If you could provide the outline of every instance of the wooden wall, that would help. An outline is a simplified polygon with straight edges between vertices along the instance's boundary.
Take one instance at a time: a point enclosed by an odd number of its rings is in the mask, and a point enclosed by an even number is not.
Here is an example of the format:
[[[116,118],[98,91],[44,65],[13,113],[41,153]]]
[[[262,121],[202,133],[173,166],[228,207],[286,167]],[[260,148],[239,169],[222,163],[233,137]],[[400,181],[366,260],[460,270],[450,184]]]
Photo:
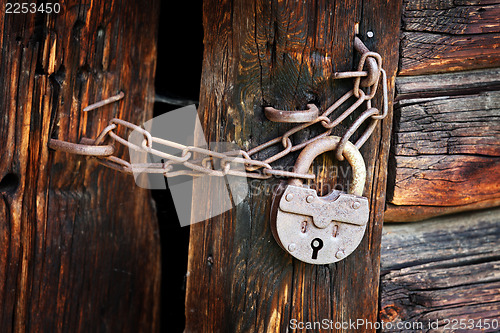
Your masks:
[[[394,113],[394,130],[390,160],[385,221],[414,221],[448,213],[500,205],[500,51],[500,1],[489,0],[463,1],[435,1],[429,0],[413,1],[405,0],[403,6],[400,61],[398,76],[396,80],[396,101]]]
[[[393,224],[384,226],[381,255],[380,320],[388,323],[387,328],[395,328],[398,323],[422,324],[424,329],[420,330],[414,329],[399,330],[395,329],[384,329],[380,332],[499,332],[498,324],[500,309],[500,261],[498,255],[500,248],[498,237],[500,230],[500,208],[476,212],[470,212],[454,216],[443,216],[423,222],[407,224]],[[453,320],[466,321],[468,330],[451,330]],[[492,321],[496,319],[497,327],[491,326]],[[435,330],[427,330],[431,322]],[[446,323],[450,323],[446,331],[445,327]],[[473,322],[475,327],[471,328]]]

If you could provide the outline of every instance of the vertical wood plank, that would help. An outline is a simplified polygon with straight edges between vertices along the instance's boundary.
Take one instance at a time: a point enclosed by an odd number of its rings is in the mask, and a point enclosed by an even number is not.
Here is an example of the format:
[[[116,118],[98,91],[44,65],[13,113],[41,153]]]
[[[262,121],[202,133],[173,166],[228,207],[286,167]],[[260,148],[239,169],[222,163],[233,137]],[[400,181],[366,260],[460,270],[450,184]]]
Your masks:
[[[204,7],[205,49],[200,99],[200,111],[208,141],[233,141],[246,150],[283,133],[289,126],[266,121],[262,107],[267,105],[290,110],[304,108],[310,101],[325,109],[352,86],[352,82],[332,80],[332,72],[352,70],[356,61],[353,46],[355,24],[359,22],[362,34],[371,29],[375,37],[367,43],[369,48],[381,53],[390,79],[390,93],[392,97],[394,77],[397,65],[400,1],[363,1],[356,0],[337,2],[324,1],[306,2],[240,0],[236,1],[206,1]],[[380,242],[385,195],[385,180],[392,116],[388,116],[362,151],[367,163],[369,176],[365,191],[371,203],[371,217],[364,240],[355,253],[337,264],[317,266],[296,261],[282,250],[274,240],[269,227],[270,187],[277,185],[277,180],[249,180],[250,194],[245,201],[231,211],[192,226],[189,253],[186,308],[186,332],[284,332],[290,328],[291,319],[300,322],[326,320],[333,323],[361,319],[375,322],[377,315]],[[321,189],[332,188],[336,180],[327,178],[327,173],[319,173],[317,181]],[[324,168],[333,167],[332,155],[317,158],[318,165]],[[293,165],[296,155],[291,155],[274,164],[284,167]],[[195,204],[205,191],[195,188],[194,209],[207,209]],[[354,118],[350,118],[335,132],[340,135]],[[273,151],[259,154],[256,158],[263,159]],[[306,135],[312,136],[317,128]],[[274,153],[281,149],[276,145]]]
[[[49,150],[47,146],[50,137],[77,143],[83,137],[95,137],[113,116],[139,123],[152,116],[156,54],[156,38],[158,1],[71,1],[60,1],[61,13],[7,14],[3,3],[0,9],[0,39],[1,59],[0,82],[0,219],[0,325],[2,331],[65,332],[92,331],[149,332],[158,330],[160,270],[159,239],[154,210],[149,192],[136,187],[132,178],[104,168],[89,158]],[[121,89],[127,94],[124,101],[84,114],[81,109],[91,103],[118,93]],[[123,148],[118,154],[125,157],[126,152]]]

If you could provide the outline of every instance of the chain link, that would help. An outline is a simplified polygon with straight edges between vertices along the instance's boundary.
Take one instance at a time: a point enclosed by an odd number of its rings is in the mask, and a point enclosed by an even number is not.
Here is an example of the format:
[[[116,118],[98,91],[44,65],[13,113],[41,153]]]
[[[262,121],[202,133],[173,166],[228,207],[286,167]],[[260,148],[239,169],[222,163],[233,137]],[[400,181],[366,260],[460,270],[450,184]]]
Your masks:
[[[333,79],[354,79],[354,88],[346,93],[317,117],[318,111],[316,105],[308,105],[309,110],[301,111],[294,115],[293,111],[284,111],[266,107],[266,113],[271,121],[284,122],[303,122],[282,135],[247,151],[237,150],[223,153],[200,147],[189,146],[152,136],[150,132],[141,127],[121,119],[113,118],[95,140],[83,138],[80,144],[71,143],[55,139],[49,141],[49,148],[77,154],[92,156],[98,159],[99,163],[118,171],[132,174],[136,172],[162,174],[166,177],[187,176],[224,176],[229,175],[260,179],[267,179],[274,176],[307,179],[314,179],[314,175],[275,169],[270,164],[289,154],[303,148],[321,138],[330,135],[333,129],[365,103],[366,108],[347,130],[339,142],[335,153],[337,160],[344,160],[343,151],[348,141],[364,122],[370,119],[370,123],[355,144],[358,149],[368,140],[380,120],[386,117],[388,111],[387,80],[386,72],[382,69],[382,59],[378,53],[370,52],[356,36],[354,45],[357,51],[362,54],[356,71],[334,73]],[[113,145],[103,144],[108,138],[125,146],[132,150],[153,155],[162,159],[163,163],[149,163],[133,164],[114,155],[115,149]],[[290,137],[306,128],[318,123],[326,130],[322,133],[294,146]],[[140,146],[133,144],[116,133],[119,126],[136,131],[144,136]],[[252,158],[252,156],[279,143],[283,146],[282,150],[262,161]],[[382,81],[382,96],[383,100],[382,113],[372,105],[372,100],[376,94],[380,81]],[[85,110],[90,110],[121,99],[124,95],[122,91],[120,94],[86,107]],[[328,117],[352,97],[357,98],[343,113],[333,120]],[[179,150],[180,156],[169,154],[153,148],[153,143]],[[235,164],[243,165],[245,171],[232,169]],[[186,169],[174,170],[174,166],[182,166]],[[220,170],[213,169],[215,165],[220,165]],[[302,119],[314,119],[306,123]],[[206,156],[194,159],[195,155]],[[362,87],[368,89],[366,94]],[[368,70],[364,71],[365,64]]]

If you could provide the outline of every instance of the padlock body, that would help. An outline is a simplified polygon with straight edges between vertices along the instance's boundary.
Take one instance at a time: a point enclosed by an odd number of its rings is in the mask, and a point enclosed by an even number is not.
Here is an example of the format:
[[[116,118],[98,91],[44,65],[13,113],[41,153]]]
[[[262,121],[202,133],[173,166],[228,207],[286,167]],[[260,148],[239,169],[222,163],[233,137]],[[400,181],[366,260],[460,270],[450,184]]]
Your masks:
[[[328,264],[340,261],[353,252],[362,240],[369,217],[369,206],[366,198],[344,193],[339,191],[335,191],[324,197],[318,197],[315,190],[303,187],[288,185],[281,196],[276,196],[271,209],[271,228],[276,239],[283,249],[299,260],[312,264]]]

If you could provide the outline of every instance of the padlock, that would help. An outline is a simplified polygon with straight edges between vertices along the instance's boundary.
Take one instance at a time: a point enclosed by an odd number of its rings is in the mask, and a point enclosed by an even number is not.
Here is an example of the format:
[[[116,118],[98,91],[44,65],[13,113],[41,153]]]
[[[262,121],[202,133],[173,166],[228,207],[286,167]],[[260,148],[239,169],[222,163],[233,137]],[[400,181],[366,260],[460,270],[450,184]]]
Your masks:
[[[319,197],[314,189],[306,188],[300,179],[290,179],[287,185],[281,185],[274,193],[271,208],[271,229],[276,240],[283,249],[297,259],[312,264],[330,264],[341,260],[348,256],[357,248],[363,237],[369,217],[369,204],[367,198],[362,197],[366,176],[366,167],[362,156],[358,149],[349,142],[345,147],[343,155],[350,164],[352,169],[352,178],[349,189],[349,193],[334,190],[325,196]],[[321,154],[335,149],[340,141],[340,137],[328,136],[315,141],[304,148],[298,157],[294,169],[296,173],[307,173],[314,159]]]

